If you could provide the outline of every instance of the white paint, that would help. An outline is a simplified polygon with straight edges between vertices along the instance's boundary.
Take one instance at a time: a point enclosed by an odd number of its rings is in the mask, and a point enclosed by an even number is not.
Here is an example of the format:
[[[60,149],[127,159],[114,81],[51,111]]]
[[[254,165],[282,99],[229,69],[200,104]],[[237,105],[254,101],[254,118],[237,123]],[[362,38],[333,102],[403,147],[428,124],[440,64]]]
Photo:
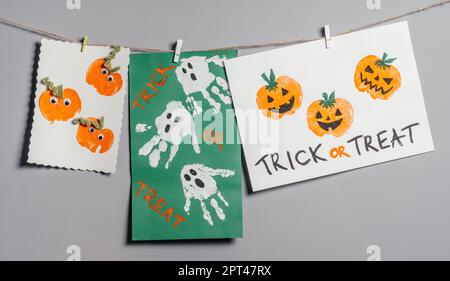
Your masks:
[[[184,209],[186,213],[190,214],[191,200],[192,198],[200,201],[203,217],[210,225],[214,225],[212,217],[205,203],[210,198],[209,204],[214,209],[216,214],[220,220],[225,221],[226,216],[216,199],[217,197],[227,208],[229,205],[219,190],[216,182],[214,178],[215,176],[228,177],[235,175],[234,171],[225,169],[213,169],[201,164],[191,164],[189,165],[185,165],[181,171],[180,176],[186,201]]]
[[[142,133],[147,131],[153,127],[151,125],[143,124],[137,124],[135,128],[135,132],[138,133]]]
[[[215,112],[219,112],[221,107],[220,103],[211,97],[211,94],[218,96],[221,101],[226,104],[230,104],[231,100],[229,96],[228,86],[226,82],[223,78],[217,80],[217,78],[209,69],[209,62],[223,67],[223,62],[225,58],[220,58],[218,55],[208,59],[208,58],[200,56],[193,56],[188,58],[184,58],[180,60],[181,64],[176,68],[175,72],[178,80],[182,86],[184,93],[188,96],[187,101],[189,105],[193,110],[193,116],[200,114],[203,110],[198,105],[196,100],[190,96],[196,93],[200,93],[206,102],[213,108]],[[216,84],[214,90],[209,91],[208,89],[213,83]],[[222,89],[220,91],[218,87]]]
[[[182,104],[180,101],[172,101],[167,104],[166,109],[162,114],[155,119],[155,125],[157,129],[157,134],[152,137],[145,145],[141,147],[138,153],[141,156],[149,156],[149,165],[154,168],[158,166],[161,156],[161,152],[166,152],[170,143],[170,154],[165,166],[167,170],[171,162],[177,154],[179,146],[185,137],[190,136],[191,138],[191,143],[195,152],[200,154],[200,149],[195,132],[195,126],[191,115]]]

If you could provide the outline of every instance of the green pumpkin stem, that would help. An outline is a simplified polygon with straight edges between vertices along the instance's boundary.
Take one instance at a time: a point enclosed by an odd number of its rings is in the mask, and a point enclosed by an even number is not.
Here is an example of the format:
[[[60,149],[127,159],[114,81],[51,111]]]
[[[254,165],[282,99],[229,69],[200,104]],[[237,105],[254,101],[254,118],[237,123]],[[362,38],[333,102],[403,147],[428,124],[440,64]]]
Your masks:
[[[112,61],[120,51],[122,47],[118,46],[111,46],[112,50],[108,56],[105,59],[104,67],[106,68],[109,73],[114,73],[120,70],[120,66],[114,67],[113,69],[112,65]]]
[[[265,82],[267,83],[266,88],[267,90],[271,91],[275,90],[278,86],[278,84],[276,81],[276,77],[273,71],[273,69],[271,69],[270,72],[270,77],[267,77],[266,73],[264,73],[261,75]]]
[[[43,83],[51,93],[51,95],[58,98],[58,99],[62,99],[64,98],[63,91],[64,93],[63,85],[59,85],[55,86],[53,82],[48,79],[50,78],[46,77],[41,80],[42,85]]]
[[[83,118],[79,117],[81,118],[76,118],[72,120],[72,124],[77,125],[88,126],[92,126],[99,130],[103,129],[104,125],[104,117],[100,117],[100,118],[94,121],[88,120],[90,119]]]
[[[386,53],[384,53],[382,59],[378,60],[375,64],[380,68],[382,68],[384,70],[388,69],[397,58],[388,58],[388,54]]]
[[[326,109],[329,108],[333,108],[336,102],[335,97],[335,91],[333,91],[328,97],[328,94],[326,92],[322,94],[323,98],[324,99],[320,101],[320,105],[324,108]]]

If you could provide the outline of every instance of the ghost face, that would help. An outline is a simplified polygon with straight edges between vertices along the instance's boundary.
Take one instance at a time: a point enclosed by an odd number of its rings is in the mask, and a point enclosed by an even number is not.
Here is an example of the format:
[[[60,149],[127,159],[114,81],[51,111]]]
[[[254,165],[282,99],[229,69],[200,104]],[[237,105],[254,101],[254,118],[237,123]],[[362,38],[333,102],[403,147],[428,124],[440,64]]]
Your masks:
[[[217,185],[208,168],[200,164],[194,164],[192,165],[188,165],[183,168],[180,175],[183,185],[184,191],[192,197],[198,200],[202,201],[208,198],[213,194],[217,193]]]
[[[156,118],[155,123],[159,135],[161,139],[177,145],[181,143],[184,137],[191,135],[193,130],[193,121],[191,115],[179,101],[172,101],[167,105],[166,109],[160,116]]]
[[[181,59],[181,64],[176,68],[175,72],[178,80],[181,84],[186,95],[192,94],[193,93],[205,91],[209,86],[215,79],[214,75],[210,73],[207,58],[198,56],[194,56],[186,59]]]

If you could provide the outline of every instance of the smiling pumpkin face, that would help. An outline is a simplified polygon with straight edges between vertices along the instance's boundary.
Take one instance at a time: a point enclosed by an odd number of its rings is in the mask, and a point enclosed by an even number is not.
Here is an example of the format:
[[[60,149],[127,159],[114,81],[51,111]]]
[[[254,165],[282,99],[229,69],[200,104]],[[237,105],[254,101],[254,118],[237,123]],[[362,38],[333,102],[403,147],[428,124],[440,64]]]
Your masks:
[[[309,129],[318,136],[321,137],[327,134],[337,137],[342,136],[350,127],[353,122],[353,109],[351,103],[345,99],[339,98],[335,98],[335,94],[334,92],[329,95],[327,93],[323,93],[323,100],[314,101],[307,109],[307,121]]]
[[[266,74],[262,74],[263,79],[266,81],[267,85],[261,88],[257,93],[256,101],[258,108],[262,111],[265,116],[276,120],[280,119],[287,114],[293,115],[302,104],[303,94],[301,86],[297,81],[287,76],[283,76],[276,78],[272,69],[270,72],[270,78]]]
[[[374,55],[370,55],[362,59],[358,64],[355,72],[354,81],[356,88],[361,92],[368,92],[373,99],[387,100],[401,87],[401,77],[400,73],[396,67],[391,64],[397,59],[395,58],[389,59],[387,54],[385,53],[381,59]]]

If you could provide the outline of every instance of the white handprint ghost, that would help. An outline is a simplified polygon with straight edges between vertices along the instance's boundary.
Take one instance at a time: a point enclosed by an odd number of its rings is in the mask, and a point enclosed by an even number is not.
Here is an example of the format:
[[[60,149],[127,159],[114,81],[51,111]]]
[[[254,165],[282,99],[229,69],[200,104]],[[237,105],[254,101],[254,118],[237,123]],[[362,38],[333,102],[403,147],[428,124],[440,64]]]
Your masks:
[[[218,55],[208,59],[208,58],[200,56],[192,56],[192,57],[181,59],[181,64],[176,68],[175,72],[178,80],[182,85],[184,92],[187,96],[187,102],[192,108],[193,115],[196,115],[202,112],[201,108],[193,97],[192,94],[200,92],[205,100],[213,107],[215,112],[220,112],[221,104],[211,97],[211,94],[217,95],[224,104],[231,104],[231,98],[229,94],[229,89],[227,81],[224,78],[217,76],[210,72],[209,64],[212,63],[223,67],[223,61],[227,58],[220,58]]]
[[[167,104],[166,109],[162,114],[155,119],[155,125],[157,129],[157,134],[152,137],[139,151],[139,155],[144,156],[149,155],[149,165],[154,168],[158,166],[161,156],[161,152],[166,152],[169,144],[171,145],[170,154],[165,166],[166,170],[174,158],[184,137],[189,136],[191,137],[191,141],[195,152],[200,154],[200,150],[196,136],[194,123],[191,115],[180,101],[172,101]]]
[[[209,203],[214,209],[219,219],[223,221],[227,218],[223,210],[219,205],[217,198],[228,208],[229,205],[218,188],[216,181],[214,180],[214,176],[230,177],[235,174],[233,170],[219,169],[213,169],[201,164],[190,164],[184,166],[181,172],[180,176],[186,201],[184,209],[186,213],[190,213],[191,199],[192,198],[199,200],[201,208],[203,213],[203,217],[210,225],[214,225],[212,217],[204,201],[209,201]]]

